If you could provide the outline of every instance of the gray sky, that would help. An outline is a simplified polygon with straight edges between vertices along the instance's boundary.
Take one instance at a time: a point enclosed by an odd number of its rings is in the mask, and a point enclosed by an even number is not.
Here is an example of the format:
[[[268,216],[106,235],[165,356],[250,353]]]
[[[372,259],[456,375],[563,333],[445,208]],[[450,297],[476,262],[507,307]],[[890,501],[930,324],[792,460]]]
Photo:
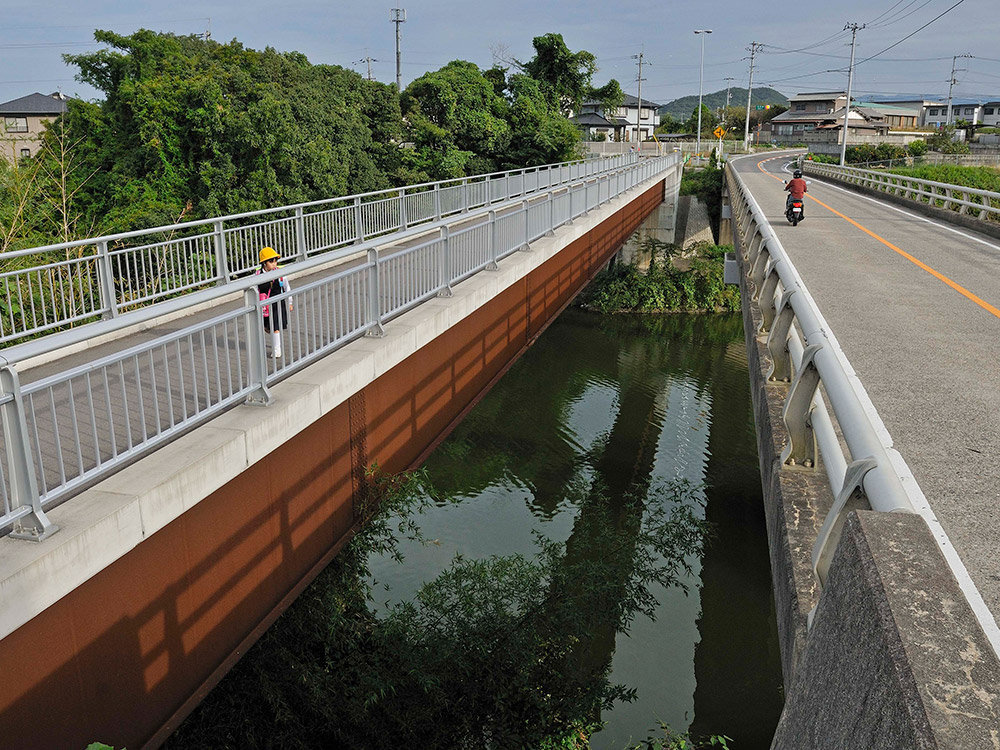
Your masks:
[[[845,89],[851,34],[842,30],[846,23],[869,24],[859,32],[854,90],[858,95],[886,93],[947,93],[953,55],[972,54],[973,59],[959,59],[955,97],[1000,97],[1000,7],[995,0],[841,0],[837,2],[691,2],[605,1],[457,0],[399,0],[408,13],[402,28],[403,84],[454,59],[466,59],[488,69],[496,54],[526,61],[532,55],[531,38],[549,32],[560,32],[572,50],[587,49],[598,57],[597,85],[616,77],[628,93],[637,94],[637,53],[644,53],[642,98],[661,103],[698,92],[701,39],[693,29],[712,28],[704,43],[704,92],[726,88],[728,75],[734,86],[747,86],[749,45],[752,40],[767,45],[757,58],[754,85],[770,85],[785,93]],[[249,48],[302,52],[314,63],[337,64],[367,74],[364,57],[373,57],[372,76],[387,83],[395,79],[394,27],[388,19],[392,0],[383,4],[353,0],[213,0],[174,6],[117,0],[54,2],[47,0],[0,0],[0,102],[36,91],[47,93],[57,90],[87,99],[98,98],[97,91],[74,80],[75,69],[62,63],[61,54],[97,50],[92,31],[97,28],[128,34],[141,27],[179,34],[202,33],[210,26],[212,38],[223,43],[235,38]],[[916,32],[913,36],[868,62],[863,61]],[[958,6],[920,31],[916,30],[959,2]]]

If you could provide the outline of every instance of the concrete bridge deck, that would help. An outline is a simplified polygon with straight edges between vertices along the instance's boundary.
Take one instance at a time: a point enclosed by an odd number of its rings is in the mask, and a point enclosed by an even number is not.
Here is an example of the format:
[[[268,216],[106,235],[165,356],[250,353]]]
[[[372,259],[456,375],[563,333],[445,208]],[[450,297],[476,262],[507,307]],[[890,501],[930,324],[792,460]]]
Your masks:
[[[782,180],[789,178],[786,157],[744,158],[735,163],[774,229],[863,384],[896,445],[908,463],[932,509],[958,553],[990,613],[982,612],[984,627],[999,647],[995,622],[1000,616],[1000,560],[995,553],[1000,534],[1000,448],[996,417],[1000,410],[1000,259],[1000,243],[992,237],[942,223],[836,185],[810,178],[805,208],[807,219],[794,228],[783,220],[784,195]]]

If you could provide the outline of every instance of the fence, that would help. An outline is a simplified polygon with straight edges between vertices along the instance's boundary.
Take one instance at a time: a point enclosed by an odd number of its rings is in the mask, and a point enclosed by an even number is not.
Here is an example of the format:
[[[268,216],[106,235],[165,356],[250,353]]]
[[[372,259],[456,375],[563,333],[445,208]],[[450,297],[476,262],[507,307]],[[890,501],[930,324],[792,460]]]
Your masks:
[[[418,185],[177,224],[5,253],[0,258],[0,344],[6,344],[106,318],[240,277],[256,268],[258,250],[270,245],[290,259],[301,261],[383,235],[570,183],[580,179],[608,173],[636,158],[629,154],[601,160],[587,160]]]
[[[758,335],[765,336],[773,367],[767,379],[774,384],[788,384],[783,417],[789,440],[782,454],[783,465],[815,470],[821,458],[835,500],[814,543],[812,560],[820,584],[825,583],[829,566],[848,511],[866,507],[877,511],[916,512],[917,502],[905,488],[916,484],[858,380],[763,213],[735,169],[727,168],[727,184],[731,200],[737,237],[752,288],[752,303],[758,307],[762,321]]]
[[[804,171],[813,175],[825,177],[923,203],[946,210],[956,211],[960,215],[972,215],[983,221],[996,221],[1000,216],[1000,193],[910,177],[879,170],[868,170],[852,167],[824,164],[807,160],[802,163]]]
[[[0,368],[0,405],[5,453],[0,460],[0,529],[11,527],[14,536],[40,540],[54,531],[43,510],[232,406],[246,401],[267,404],[270,385],[360,336],[381,333],[384,323],[436,295],[449,295],[453,286],[561,226],[647,180],[680,169],[680,156],[618,162],[618,168],[591,170],[580,164],[581,176],[508,203],[489,206],[489,192],[479,193],[480,212],[462,212],[460,222],[441,220],[425,223],[425,234],[413,246],[380,249],[371,240],[350,249],[366,255],[365,260],[260,302],[256,285],[287,273],[287,269],[232,281],[217,296],[243,291],[243,304],[213,318],[65,372],[23,386],[19,381],[14,353],[58,345],[59,340],[79,335],[71,330],[8,352]],[[290,327],[278,333],[283,355],[269,357],[262,312],[264,305],[287,305]],[[435,212],[458,214],[459,198],[446,205],[436,190]],[[125,318],[93,324],[94,331],[102,333],[127,325]],[[324,256],[298,263],[301,271],[318,269],[328,262]],[[256,240],[270,242],[282,225],[278,223]],[[169,303],[174,309],[202,298],[194,295]],[[401,191],[397,207],[405,204],[410,195]],[[367,214],[354,210],[355,220]]]

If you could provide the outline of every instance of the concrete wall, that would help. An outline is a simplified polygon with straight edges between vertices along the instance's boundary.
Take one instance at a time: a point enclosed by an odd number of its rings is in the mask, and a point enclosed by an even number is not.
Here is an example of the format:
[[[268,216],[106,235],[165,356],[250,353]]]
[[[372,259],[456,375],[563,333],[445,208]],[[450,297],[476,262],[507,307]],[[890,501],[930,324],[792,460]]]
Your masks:
[[[41,544],[0,539],[0,552],[17,571],[2,581],[4,598],[31,607],[47,583],[55,585],[120,545],[135,544],[84,581],[0,641],[0,744],[11,747],[80,748],[95,740],[133,749],[159,744],[353,534],[360,517],[355,501],[367,466],[376,461],[388,472],[413,466],[508,367],[664,198],[662,180],[596,211],[502,262],[500,272],[479,274],[457,286],[453,299],[434,300],[390,323],[385,338],[358,340],[274,387],[275,403],[266,408],[239,407],[129,467],[51,513],[62,530]]]

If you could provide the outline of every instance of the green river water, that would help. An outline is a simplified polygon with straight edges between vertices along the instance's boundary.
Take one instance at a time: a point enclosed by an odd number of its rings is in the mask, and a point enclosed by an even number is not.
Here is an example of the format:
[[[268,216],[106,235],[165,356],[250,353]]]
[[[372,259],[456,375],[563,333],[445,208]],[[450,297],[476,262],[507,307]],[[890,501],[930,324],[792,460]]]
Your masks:
[[[697,484],[703,505],[699,511],[714,529],[714,538],[701,558],[692,560],[688,594],[675,587],[655,589],[659,605],[655,621],[639,616],[627,633],[594,638],[595,659],[611,662],[611,680],[636,689],[638,698],[603,713],[604,729],[593,736],[592,747],[618,749],[646,738],[661,721],[693,735],[727,734],[736,750],[768,748],[782,705],[781,677],[742,320],[737,315],[603,316],[571,308],[564,312],[430,456],[425,466],[441,500],[418,520],[429,543],[403,544],[404,564],[381,559],[372,560],[378,606],[410,599],[422,583],[436,577],[458,553],[466,558],[533,553],[532,531],[562,542],[569,538],[578,519],[577,488],[599,481],[611,491],[627,486],[649,486],[681,478]]]

